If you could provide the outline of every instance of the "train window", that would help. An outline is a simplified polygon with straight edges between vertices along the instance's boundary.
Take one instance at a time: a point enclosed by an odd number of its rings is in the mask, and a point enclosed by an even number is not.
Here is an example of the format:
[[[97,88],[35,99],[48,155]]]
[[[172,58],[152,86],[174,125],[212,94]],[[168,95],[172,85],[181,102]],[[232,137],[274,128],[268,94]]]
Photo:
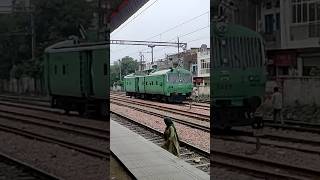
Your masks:
[[[162,82],[160,82],[160,86],[162,86]]]
[[[64,64],[62,70],[63,75],[67,74],[66,73],[66,66]]]
[[[173,83],[177,83],[178,81],[178,79],[177,74],[169,73],[168,76],[168,82]]]
[[[57,65],[55,65],[54,68],[54,73],[57,74]]]
[[[158,85],[158,81],[156,81],[156,85]]]
[[[152,80],[151,85],[153,85],[153,81]]]
[[[107,74],[108,67],[107,64],[104,64],[104,75],[108,75]]]
[[[182,83],[192,83],[192,78],[191,74],[181,74],[181,77],[180,78]]]

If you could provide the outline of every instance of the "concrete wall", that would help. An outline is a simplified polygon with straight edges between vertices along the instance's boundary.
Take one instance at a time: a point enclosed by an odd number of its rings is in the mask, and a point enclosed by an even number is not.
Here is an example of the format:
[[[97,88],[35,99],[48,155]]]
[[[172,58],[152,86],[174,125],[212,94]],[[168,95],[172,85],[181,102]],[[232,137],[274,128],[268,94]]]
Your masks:
[[[208,86],[197,86],[199,94],[200,95],[210,95],[210,87]]]
[[[287,78],[276,81],[269,81],[266,86],[266,90],[267,94],[271,93],[273,91],[273,87],[277,86],[280,87],[280,90],[283,94],[283,101],[285,106],[294,106],[297,102],[302,105],[311,105],[313,104],[320,105],[320,78],[318,77],[294,77],[290,78]]]
[[[21,79],[17,79],[13,78],[9,80],[4,79],[0,79],[0,92],[8,93],[25,94],[45,94],[46,92],[44,85],[45,84],[42,84],[40,80],[31,78],[29,77],[22,77]]]

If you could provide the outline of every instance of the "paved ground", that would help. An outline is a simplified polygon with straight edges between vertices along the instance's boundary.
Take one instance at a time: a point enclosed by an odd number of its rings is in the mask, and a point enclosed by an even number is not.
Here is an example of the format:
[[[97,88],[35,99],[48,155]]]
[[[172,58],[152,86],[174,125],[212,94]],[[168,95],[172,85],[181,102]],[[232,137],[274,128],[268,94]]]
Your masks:
[[[141,136],[133,132],[117,123],[111,119],[110,121],[111,137],[111,150],[138,180],[151,180],[155,179],[168,180],[208,180],[210,179],[209,175],[202,171],[188,164],[182,160],[171,154],[155,144],[145,139]]]

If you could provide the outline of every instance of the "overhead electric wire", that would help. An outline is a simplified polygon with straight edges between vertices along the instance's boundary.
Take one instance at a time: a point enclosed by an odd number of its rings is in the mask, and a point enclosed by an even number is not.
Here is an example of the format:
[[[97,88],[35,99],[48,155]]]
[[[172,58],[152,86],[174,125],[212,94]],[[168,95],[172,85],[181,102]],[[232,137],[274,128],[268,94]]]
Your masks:
[[[201,17],[206,14],[209,14],[209,11],[206,11],[206,12],[196,16],[185,21],[181,23],[166,30],[156,35],[150,37],[144,40],[154,39],[152,38],[154,38],[158,36],[160,36],[172,30],[182,26],[199,18],[200,17]],[[129,48],[133,46],[129,46],[127,47],[122,49],[116,50],[114,51],[118,52],[116,51],[121,51]]]
[[[156,35],[150,37],[145,40],[147,40],[152,39],[158,36],[160,36],[172,30],[182,26],[199,18],[206,14],[209,14],[209,11],[205,11],[207,12],[201,13],[201,14],[191,18],[183,22],[168,29]],[[207,28],[211,26],[209,25],[206,26],[195,30],[196,31],[189,32],[180,36],[175,37],[167,41],[175,40],[174,39],[178,37],[180,37],[178,38],[184,37],[189,35]],[[117,33],[131,22],[138,16],[143,13],[143,12],[154,4],[157,0],[154,2],[145,9],[142,11],[136,16],[123,26],[114,33]],[[126,55],[136,54],[138,52],[144,51],[148,49],[149,48],[145,48],[137,51],[135,49],[135,51],[130,53],[126,53]],[[126,49],[133,47],[134,46],[128,46],[128,47],[121,49],[112,51],[113,53],[125,50]],[[155,52],[157,52],[165,49],[169,47],[165,47],[158,50],[155,50]],[[210,23],[210,18],[209,21]]]
[[[191,40],[186,42],[187,43],[188,43],[200,40],[205,39],[211,38],[207,36],[205,37],[203,37]],[[153,59],[158,59],[164,57],[162,56],[158,56]],[[163,50],[170,47],[166,47],[161,49]]]
[[[188,36],[192,34],[207,28],[210,26],[208,25],[203,27],[202,27],[193,31],[186,33],[180,36],[175,37],[167,41],[175,40],[174,39],[183,37]],[[138,51],[134,50],[136,51],[129,53],[126,54],[127,56],[132,54],[136,54],[138,52],[143,51],[148,49],[149,48],[145,48],[143,49]],[[158,52],[168,48],[170,47],[165,47],[160,49],[154,50],[154,52]]]
[[[209,27],[209,25],[206,26],[198,29],[197,29],[191,32],[189,32],[180,36],[176,36],[179,38],[187,36],[196,32],[200,31]],[[164,49],[168,48],[170,47],[165,47],[158,50],[153,51],[156,52],[157,52]],[[170,41],[176,38],[176,37],[173,38],[169,40]]]
[[[117,29],[115,33],[114,31],[115,34],[119,32],[119,31],[125,27],[140,15],[148,9],[154,4],[159,1],[157,0],[155,0],[155,1],[144,9],[138,14],[135,16],[125,24],[118,29]]]

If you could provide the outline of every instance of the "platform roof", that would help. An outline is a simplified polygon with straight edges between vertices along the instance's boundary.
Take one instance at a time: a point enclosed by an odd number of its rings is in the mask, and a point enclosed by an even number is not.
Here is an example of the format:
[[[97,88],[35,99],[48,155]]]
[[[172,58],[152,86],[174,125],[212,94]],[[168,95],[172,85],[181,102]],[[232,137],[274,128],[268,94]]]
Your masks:
[[[128,19],[144,5],[150,0],[111,0],[113,1],[107,0],[107,3],[109,3],[109,8],[110,6],[111,11],[105,12],[108,14],[105,16],[107,19],[107,23],[109,20],[110,24],[111,32],[112,32],[116,29]]]

